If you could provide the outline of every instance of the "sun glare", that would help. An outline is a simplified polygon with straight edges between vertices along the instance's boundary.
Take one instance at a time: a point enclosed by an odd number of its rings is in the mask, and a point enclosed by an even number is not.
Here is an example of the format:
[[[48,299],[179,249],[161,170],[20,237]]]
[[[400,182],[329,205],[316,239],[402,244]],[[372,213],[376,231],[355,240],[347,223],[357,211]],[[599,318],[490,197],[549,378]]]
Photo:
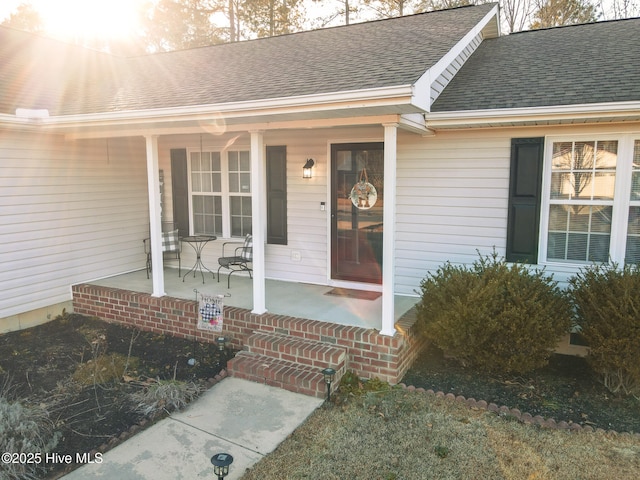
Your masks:
[[[39,2],[36,7],[43,19],[47,31],[56,36],[72,39],[86,38],[123,39],[134,34],[138,27],[138,21],[137,12],[140,5],[140,0],[57,0],[55,1]]]

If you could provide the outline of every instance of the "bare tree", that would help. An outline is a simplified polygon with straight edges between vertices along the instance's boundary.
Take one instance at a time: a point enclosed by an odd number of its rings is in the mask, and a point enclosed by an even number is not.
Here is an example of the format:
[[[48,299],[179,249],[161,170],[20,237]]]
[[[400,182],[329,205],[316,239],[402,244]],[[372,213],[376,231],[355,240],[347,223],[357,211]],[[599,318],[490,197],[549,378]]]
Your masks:
[[[344,17],[344,24],[348,26],[351,22],[352,14],[355,15],[360,11],[357,0],[311,0],[318,5],[327,6],[328,14],[312,20],[316,27],[323,28],[330,24],[339,17]]]
[[[602,19],[613,20],[631,18],[640,16],[640,0],[608,0],[610,1],[598,0],[598,6],[602,13]]]
[[[362,0],[363,5],[376,12],[377,18],[389,18],[401,16],[415,12],[418,5],[418,0]]]
[[[302,9],[302,0],[253,0],[249,1],[245,1],[239,14],[244,24],[248,27],[252,34],[258,37],[263,37],[284,34],[302,30],[304,21],[304,13]]]
[[[224,5],[216,1],[208,0],[160,0],[144,20],[144,38],[150,50],[161,51],[190,48],[225,42],[225,28],[214,25],[211,18],[213,14],[224,10]]]
[[[530,18],[534,10],[534,5],[532,0],[501,0],[502,16],[502,21],[504,26],[506,26],[507,33],[511,33],[521,31],[531,22]]]
[[[42,18],[37,10],[34,9],[32,5],[24,3],[18,6],[2,24],[2,25],[20,30],[36,33],[43,31],[44,25]]]
[[[595,6],[589,3],[589,0],[533,0],[537,2],[536,8],[530,27],[532,29],[537,29],[585,23],[594,22],[598,20],[598,14]]]

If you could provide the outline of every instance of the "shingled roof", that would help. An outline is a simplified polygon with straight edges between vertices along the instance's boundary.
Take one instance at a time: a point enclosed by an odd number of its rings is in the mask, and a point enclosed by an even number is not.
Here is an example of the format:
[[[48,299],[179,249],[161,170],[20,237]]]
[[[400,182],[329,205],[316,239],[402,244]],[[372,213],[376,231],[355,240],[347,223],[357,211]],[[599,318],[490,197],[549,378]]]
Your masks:
[[[0,27],[0,113],[13,114],[17,108],[48,109],[51,115],[64,115],[135,111],[151,109],[243,102],[408,85],[412,85],[490,12],[496,4],[479,5],[262,39],[124,59],[82,49]]]
[[[456,75],[432,106],[433,112],[442,112],[575,105],[615,102],[640,101],[640,19],[630,19],[523,32],[484,41]]]

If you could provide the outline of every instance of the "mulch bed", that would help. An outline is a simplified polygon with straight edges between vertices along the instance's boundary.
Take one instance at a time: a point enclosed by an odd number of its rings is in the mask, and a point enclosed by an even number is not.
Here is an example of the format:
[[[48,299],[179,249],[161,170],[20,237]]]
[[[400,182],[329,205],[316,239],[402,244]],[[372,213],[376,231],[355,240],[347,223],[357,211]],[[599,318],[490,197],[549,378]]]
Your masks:
[[[10,400],[19,399],[24,403],[46,406],[55,429],[63,434],[55,451],[61,454],[104,452],[132,434],[166,415],[167,411],[145,416],[138,412],[130,394],[142,390],[152,379],[192,381],[206,388],[220,379],[225,359],[214,344],[204,344],[182,339],[140,331],[77,315],[66,315],[43,325],[22,331],[0,335],[0,389]],[[487,374],[463,367],[434,348],[426,348],[401,381],[406,385],[484,401],[550,419],[618,432],[640,432],[640,401],[615,395],[606,390],[583,358],[554,355],[547,367],[523,376]],[[72,377],[79,367],[103,354],[116,354],[137,359],[137,365],[128,367],[126,376],[110,382],[81,385]],[[47,478],[55,478],[62,473],[61,467],[49,469]],[[191,367],[189,359],[195,359],[197,363]],[[233,352],[226,352],[224,356],[230,358]]]
[[[169,413],[165,410],[145,416],[135,410],[137,405],[130,394],[138,392],[157,379],[191,381],[205,389],[212,384],[221,372],[225,360],[215,344],[204,344],[168,336],[144,332],[77,315],[66,315],[50,322],[30,329],[0,335],[0,391],[11,400],[20,399],[24,404],[41,405],[48,410],[50,419],[62,436],[54,452],[73,455],[98,451],[103,452],[117,444],[134,430],[140,429]],[[127,368],[126,376],[107,382],[79,382],[72,377],[81,364],[94,361],[99,355],[121,354],[121,358],[138,359]],[[57,476],[61,467],[52,467],[46,474],[51,477]],[[195,365],[190,365],[189,359],[196,359]]]
[[[601,383],[584,358],[562,355],[552,355],[548,366],[525,375],[503,375],[489,374],[462,367],[455,359],[447,358],[436,347],[427,347],[402,379],[405,385],[484,401],[528,413],[561,422],[610,431],[636,433],[640,432],[640,401],[634,398],[612,394]]]

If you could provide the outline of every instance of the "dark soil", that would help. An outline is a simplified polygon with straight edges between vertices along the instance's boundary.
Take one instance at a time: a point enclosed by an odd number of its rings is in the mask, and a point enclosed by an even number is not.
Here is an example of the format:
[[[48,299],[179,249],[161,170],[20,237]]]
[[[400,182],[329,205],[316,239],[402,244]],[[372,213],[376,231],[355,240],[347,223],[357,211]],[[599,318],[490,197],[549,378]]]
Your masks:
[[[640,401],[632,397],[624,397],[610,393],[591,369],[584,358],[562,355],[553,355],[547,367],[520,376],[487,374],[463,367],[454,359],[446,358],[436,347],[427,347],[401,381],[405,385],[472,398],[501,406],[518,409],[523,413],[529,413],[533,416],[537,415],[560,422],[574,423],[598,429],[635,433],[640,432]]]
[[[136,411],[136,403],[129,394],[142,390],[154,379],[192,381],[204,387],[222,370],[224,360],[215,344],[202,344],[187,340],[144,332],[76,315],[67,315],[46,324],[26,330],[0,335],[0,392],[10,399],[45,407],[56,431],[63,434],[54,452],[75,455],[98,450],[103,451],[115,445],[132,426],[149,424],[159,416],[147,417]],[[427,348],[401,381],[407,385],[453,394],[519,409],[523,413],[620,432],[640,432],[640,401],[615,395],[606,390],[583,358],[554,355],[548,367],[522,376],[484,374],[461,366],[455,360],[446,358],[436,348]],[[102,356],[116,353],[132,360],[125,375],[107,382],[94,381],[84,385],[72,377],[79,367]],[[54,477],[61,472],[53,466],[45,476]],[[188,359],[196,359],[196,366],[189,366]],[[227,359],[233,352],[225,352]]]
[[[65,315],[41,326],[0,335],[0,393],[12,400],[20,400],[23,404],[44,406],[48,411],[55,430],[63,434],[54,452],[75,455],[98,450],[102,451],[118,443],[117,439],[134,425],[143,425],[162,417],[167,411],[146,416],[136,411],[137,402],[132,399],[130,394],[140,391],[157,379],[191,381],[205,389],[223,367],[224,357],[215,344],[206,344],[132,329],[77,315]],[[131,361],[124,376],[107,381],[81,381],[73,376],[80,365],[114,353]],[[47,471],[47,476],[56,476],[58,472],[54,469]],[[196,359],[194,367],[188,364],[189,359]]]

